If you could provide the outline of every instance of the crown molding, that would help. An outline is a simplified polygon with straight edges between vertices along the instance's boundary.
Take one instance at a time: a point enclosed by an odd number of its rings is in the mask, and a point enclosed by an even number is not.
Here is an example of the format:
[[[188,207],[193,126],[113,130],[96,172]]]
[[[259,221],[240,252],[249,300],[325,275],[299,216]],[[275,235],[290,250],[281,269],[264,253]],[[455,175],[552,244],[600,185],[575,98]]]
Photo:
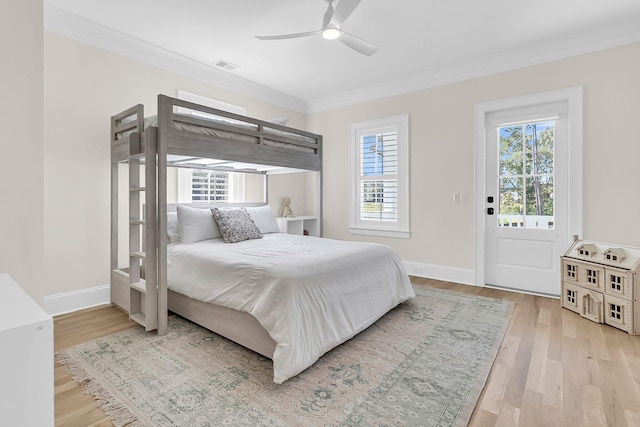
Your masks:
[[[468,61],[391,81],[325,97],[307,101],[307,113],[313,113],[367,102],[470,79],[554,61],[640,41],[640,27],[635,23],[597,29],[566,38],[561,41],[542,42],[525,46],[509,51]]]
[[[45,2],[44,7],[44,29],[94,46],[120,54],[140,61],[230,90],[301,113],[306,113],[306,101],[216,69],[211,66],[177,54],[168,50],[128,35],[124,34]]]
[[[44,29],[49,31],[159,67],[301,113],[309,114],[371,101],[516,69],[558,60],[640,41],[640,28],[635,21],[610,27],[591,29],[559,41],[546,41],[463,62],[390,81],[328,96],[309,100],[301,99],[216,69],[211,66],[177,54],[163,48],[124,34],[45,2],[44,7]]]

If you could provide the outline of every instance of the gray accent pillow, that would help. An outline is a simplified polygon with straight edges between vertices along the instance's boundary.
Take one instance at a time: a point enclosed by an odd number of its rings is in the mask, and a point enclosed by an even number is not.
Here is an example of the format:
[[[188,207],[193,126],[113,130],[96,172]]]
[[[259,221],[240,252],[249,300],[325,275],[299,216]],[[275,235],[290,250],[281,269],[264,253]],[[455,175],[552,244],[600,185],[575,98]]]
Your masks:
[[[215,208],[212,209],[213,216],[226,243],[234,243],[246,240],[255,239],[259,239],[264,237],[252,219],[245,207],[238,208],[229,208],[225,209]]]

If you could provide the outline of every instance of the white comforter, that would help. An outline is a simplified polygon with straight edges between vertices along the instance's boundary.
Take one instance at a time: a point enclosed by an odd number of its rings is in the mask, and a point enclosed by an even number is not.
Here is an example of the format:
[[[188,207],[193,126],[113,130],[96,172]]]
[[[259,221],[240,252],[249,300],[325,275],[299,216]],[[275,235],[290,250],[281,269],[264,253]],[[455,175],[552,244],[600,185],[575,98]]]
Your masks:
[[[210,240],[189,244],[171,244],[168,248],[168,287],[172,290],[198,300],[217,304],[253,315],[277,343],[273,358],[274,382],[281,383],[309,367],[326,352],[365,329],[397,304],[414,297],[414,292],[399,256],[387,246],[369,243],[340,241],[313,237],[274,233],[259,239],[229,244],[220,239]]]

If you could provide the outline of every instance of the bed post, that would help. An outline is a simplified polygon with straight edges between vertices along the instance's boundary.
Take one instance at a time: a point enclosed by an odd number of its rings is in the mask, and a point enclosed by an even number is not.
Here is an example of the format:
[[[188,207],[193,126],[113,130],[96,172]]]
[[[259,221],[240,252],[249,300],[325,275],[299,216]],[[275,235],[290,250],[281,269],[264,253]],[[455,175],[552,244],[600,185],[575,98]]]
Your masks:
[[[113,153],[113,145],[115,141],[115,135],[114,130],[116,126],[116,121],[115,117],[111,117],[111,137],[110,150],[111,172],[111,192],[110,207],[111,211],[110,218],[110,277],[114,276],[112,272],[118,268],[118,163],[117,163]],[[110,303],[115,306],[113,294],[115,291],[115,284],[111,282],[110,291]]]
[[[162,95],[158,95],[158,119],[157,144],[157,213],[158,217],[157,226],[157,240],[158,248],[157,252],[158,268],[157,272],[158,284],[158,291],[157,295],[158,307],[158,314],[157,331],[159,335],[167,334],[168,328],[167,281],[167,191],[167,132],[171,122],[171,116],[173,112],[173,107],[168,97]]]
[[[319,202],[318,211],[318,236],[323,238],[323,137],[319,135],[317,140],[318,144],[319,167],[318,176],[318,204]]]

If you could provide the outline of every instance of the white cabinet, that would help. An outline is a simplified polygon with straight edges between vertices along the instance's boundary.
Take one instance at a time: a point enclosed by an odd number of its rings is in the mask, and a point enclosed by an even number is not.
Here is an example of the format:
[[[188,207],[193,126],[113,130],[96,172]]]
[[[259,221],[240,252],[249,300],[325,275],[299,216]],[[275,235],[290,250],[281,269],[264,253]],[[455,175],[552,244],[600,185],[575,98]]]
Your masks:
[[[294,217],[276,217],[281,232],[291,234],[298,234],[300,235],[305,234],[318,237],[318,229],[317,218],[314,216],[296,216]]]
[[[0,426],[46,427],[54,425],[53,327],[53,319],[18,285],[8,274],[0,274]]]

